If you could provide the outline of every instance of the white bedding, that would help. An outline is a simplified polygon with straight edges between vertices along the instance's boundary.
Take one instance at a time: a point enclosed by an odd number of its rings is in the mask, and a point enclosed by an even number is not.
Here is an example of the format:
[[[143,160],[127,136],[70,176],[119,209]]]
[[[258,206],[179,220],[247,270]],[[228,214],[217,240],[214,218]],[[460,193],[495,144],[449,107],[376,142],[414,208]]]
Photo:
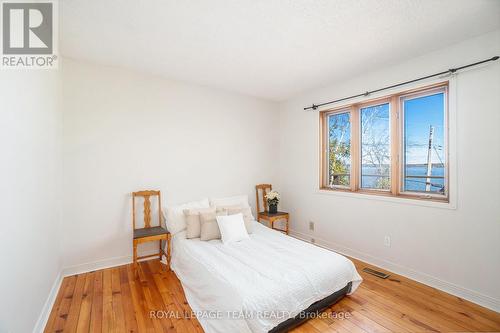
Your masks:
[[[351,293],[358,287],[362,280],[351,261],[339,254],[290,237],[254,222],[254,233],[250,235],[250,239],[235,243],[223,244],[220,240],[204,241],[197,239],[185,239],[185,231],[176,234],[173,238],[172,268],[182,283],[187,299],[206,333],[224,332],[266,332],[287,319],[293,317],[313,303],[341,289],[352,281]]]

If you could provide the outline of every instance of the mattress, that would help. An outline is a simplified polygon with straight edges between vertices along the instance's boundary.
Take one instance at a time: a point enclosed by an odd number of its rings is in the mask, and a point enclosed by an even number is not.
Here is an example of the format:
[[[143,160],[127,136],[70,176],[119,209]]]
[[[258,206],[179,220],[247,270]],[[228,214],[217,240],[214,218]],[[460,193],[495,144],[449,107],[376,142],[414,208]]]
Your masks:
[[[172,247],[172,268],[180,280],[191,308],[202,326],[207,333],[224,332],[256,333],[267,332],[288,319],[292,318],[312,304],[344,288],[348,283],[352,281],[351,293],[355,291],[362,280],[351,261],[345,257],[336,253],[293,238],[254,222],[254,233],[250,234],[250,239],[230,244],[222,244],[221,240],[203,241],[196,239],[186,239],[184,231],[174,235]]]

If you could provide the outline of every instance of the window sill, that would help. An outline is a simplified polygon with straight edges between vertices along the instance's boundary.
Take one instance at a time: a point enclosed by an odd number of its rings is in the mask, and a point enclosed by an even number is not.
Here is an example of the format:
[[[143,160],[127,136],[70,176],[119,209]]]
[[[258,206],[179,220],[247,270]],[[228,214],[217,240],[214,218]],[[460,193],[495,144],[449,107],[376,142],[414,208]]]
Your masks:
[[[416,198],[405,196],[394,196],[390,194],[378,193],[374,194],[365,192],[352,192],[348,190],[340,189],[329,189],[324,188],[316,190],[316,194],[324,195],[341,196],[355,198],[365,200],[370,200],[390,202],[406,205],[411,205],[453,210],[457,209],[456,208],[456,204],[452,201],[436,199],[430,199]]]

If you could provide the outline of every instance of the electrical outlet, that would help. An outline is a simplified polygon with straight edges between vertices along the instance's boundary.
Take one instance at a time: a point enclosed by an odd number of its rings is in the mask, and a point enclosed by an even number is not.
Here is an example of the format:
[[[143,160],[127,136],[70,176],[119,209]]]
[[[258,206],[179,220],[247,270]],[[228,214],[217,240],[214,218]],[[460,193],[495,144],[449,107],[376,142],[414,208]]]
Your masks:
[[[386,247],[390,247],[391,245],[391,240],[390,236],[385,235],[387,236],[384,237],[384,244]]]
[[[309,229],[310,231],[314,231],[314,222],[313,221],[309,221]]]
[[[313,238],[311,238],[311,243],[314,244],[315,244],[315,239]]]

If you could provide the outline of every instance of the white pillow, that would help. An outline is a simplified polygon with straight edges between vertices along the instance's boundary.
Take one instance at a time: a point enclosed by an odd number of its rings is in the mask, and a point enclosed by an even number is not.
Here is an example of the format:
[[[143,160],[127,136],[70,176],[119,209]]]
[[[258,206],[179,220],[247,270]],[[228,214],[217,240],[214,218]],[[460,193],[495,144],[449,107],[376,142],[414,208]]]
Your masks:
[[[186,229],[186,221],[184,213],[184,209],[201,208],[210,208],[208,197],[203,199],[198,201],[189,202],[184,204],[172,206],[168,206],[166,210],[166,222],[167,230],[173,235],[185,229]]]
[[[233,206],[217,206],[216,209],[217,212],[222,211],[226,211],[228,215],[232,215],[236,214],[241,213],[243,214],[243,218],[248,234],[253,233],[253,224],[254,218],[251,211],[251,208],[249,207],[244,206],[240,205],[235,205]],[[188,228],[189,230],[189,225]]]
[[[218,226],[220,230],[222,242],[225,244],[233,242],[237,242],[242,240],[249,239],[249,236],[247,232],[243,218],[243,214],[239,213],[238,214],[225,216],[216,216]]]
[[[243,207],[247,207],[251,208],[248,201],[248,195],[239,195],[235,196],[219,198],[211,198],[210,201],[210,205],[213,206],[217,207],[226,206],[233,206],[238,205]],[[255,219],[252,214],[251,216],[252,220],[256,220]]]

